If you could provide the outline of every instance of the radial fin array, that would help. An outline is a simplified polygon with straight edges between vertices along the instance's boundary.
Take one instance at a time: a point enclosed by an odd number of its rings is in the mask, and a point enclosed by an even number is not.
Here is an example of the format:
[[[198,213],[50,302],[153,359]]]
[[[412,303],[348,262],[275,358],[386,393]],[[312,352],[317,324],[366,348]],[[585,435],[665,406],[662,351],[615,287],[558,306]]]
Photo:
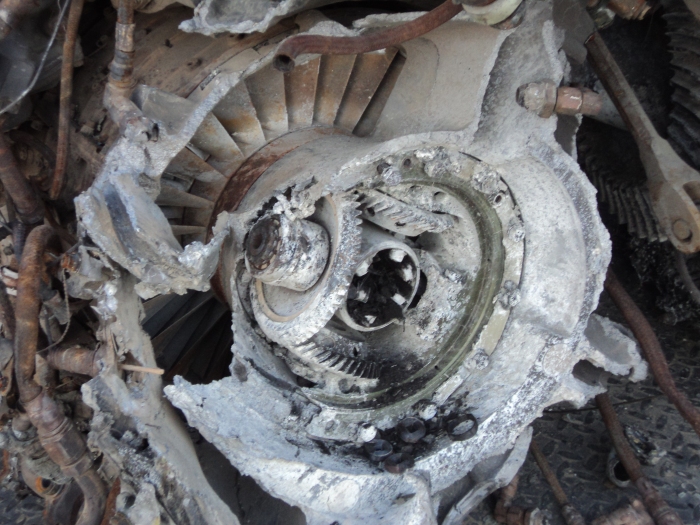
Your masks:
[[[269,66],[258,71],[233,88],[205,119],[188,146],[170,164],[165,171],[163,189],[156,203],[169,208],[168,217],[183,245],[196,240],[205,241],[214,203],[227,180],[246,158],[266,144],[289,132],[313,126],[335,126],[350,132],[360,128],[366,136],[376,120],[375,111],[368,111],[378,90],[388,73],[397,74],[392,64],[403,61],[395,48],[363,55],[333,56],[320,57],[300,65],[289,73],[282,73]],[[168,94],[168,114],[185,114],[194,101]]]

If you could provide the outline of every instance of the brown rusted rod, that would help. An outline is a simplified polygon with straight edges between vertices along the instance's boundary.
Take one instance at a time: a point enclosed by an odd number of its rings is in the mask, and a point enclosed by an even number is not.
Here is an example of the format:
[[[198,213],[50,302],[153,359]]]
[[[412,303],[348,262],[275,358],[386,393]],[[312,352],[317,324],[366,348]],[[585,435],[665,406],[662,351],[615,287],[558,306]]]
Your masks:
[[[657,525],[682,525],[682,521],[676,512],[668,506],[649,479],[645,477],[640,464],[626,438],[622,427],[607,393],[596,395],[596,402],[618,456],[625,469],[642,496],[644,503]]]
[[[700,412],[683,393],[678,390],[672,376],[655,332],[642,312],[611,270],[608,269],[605,285],[605,289],[619,309],[640,345],[645,358],[648,362],[655,380],[661,389],[700,437]]]
[[[93,464],[82,436],[55,401],[34,381],[35,361],[39,333],[40,287],[45,274],[44,257],[47,246],[56,238],[53,229],[44,225],[36,228],[29,234],[20,267],[17,288],[15,350],[15,373],[21,401],[32,424],[36,427],[39,440],[49,456],[65,473],[73,478],[83,491],[84,501],[76,525],[98,525],[103,517],[106,498],[106,489]]]
[[[530,443],[530,451],[549,485],[553,493],[555,498],[562,509],[562,514],[567,525],[585,525],[585,521],[583,517],[570,503],[554,472],[551,468],[546,458],[534,439]]]
[[[15,346],[15,373],[21,401],[25,403],[34,399],[41,393],[41,388],[33,379],[35,368],[35,358],[37,349],[39,332],[39,314],[41,305],[40,288],[45,272],[43,257],[46,247],[55,235],[53,230],[48,226],[39,226],[32,231],[27,238],[23,256],[20,265],[17,283]]]
[[[43,207],[41,202],[26,178],[21,173],[17,165],[16,160],[10,148],[5,139],[4,135],[0,134],[0,180],[14,205],[18,216],[23,223],[28,224],[37,224],[43,217]]]
[[[401,25],[369,33],[365,35],[353,37],[336,37],[317,35],[298,35],[289,37],[281,44],[276,53],[273,62],[274,67],[280,71],[287,72],[291,71],[295,64],[294,60],[301,54],[344,55],[365,53],[393,46],[418,37],[438,27],[453,18],[463,10],[461,4],[456,4],[451,0],[446,0],[437,7],[416,19]]]
[[[135,22],[134,21],[134,7],[133,0],[119,0],[117,15],[115,42],[115,55],[110,67],[110,71],[109,82],[110,86],[125,89],[131,89],[133,85],[134,39]]]
[[[65,348],[58,348],[50,350],[47,359],[49,366],[57,370],[86,375],[93,377],[99,373],[99,367],[97,359],[97,352],[80,346]]]
[[[49,194],[51,199],[57,199],[63,189],[68,156],[69,127],[70,123],[74,59],[78,28],[85,0],[72,0],[69,10],[63,49],[60,88],[59,111],[56,163]]]

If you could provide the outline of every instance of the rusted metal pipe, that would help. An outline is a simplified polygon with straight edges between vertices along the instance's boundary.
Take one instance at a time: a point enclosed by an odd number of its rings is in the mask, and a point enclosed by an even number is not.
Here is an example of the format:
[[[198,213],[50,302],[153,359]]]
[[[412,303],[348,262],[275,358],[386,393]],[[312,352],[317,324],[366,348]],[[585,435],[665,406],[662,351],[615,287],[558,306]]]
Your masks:
[[[494,517],[495,521],[502,524],[506,524],[514,518],[510,516],[511,512],[512,502],[516,495],[519,482],[519,475],[516,475],[509,484],[501,489],[499,497],[494,510]]]
[[[605,289],[622,314],[640,345],[645,358],[648,362],[655,380],[664,393],[695,431],[700,437],[700,412],[683,393],[678,390],[671,374],[660,344],[653,329],[642,312],[617,278],[612,270],[608,269],[605,285]]]
[[[41,387],[34,381],[35,361],[39,332],[39,316],[41,304],[40,293],[41,284],[46,275],[43,257],[46,247],[55,235],[53,229],[48,226],[39,226],[29,234],[20,266],[17,285],[15,346],[15,374],[20,394],[20,398],[23,403],[33,400],[41,393]]]
[[[544,522],[544,515],[538,508],[530,509],[525,509],[511,504],[515,498],[517,491],[520,477],[516,474],[509,484],[501,489],[499,498],[494,509],[494,518],[496,522],[506,525],[542,525]]]
[[[645,477],[642,468],[626,438],[622,427],[607,393],[596,395],[596,402],[619,458],[626,471],[642,496],[644,503],[657,525],[682,525],[682,521],[676,512],[668,506],[649,479]]]
[[[551,468],[546,458],[533,438],[530,445],[530,451],[549,485],[559,506],[561,507],[563,516],[567,525],[585,525],[585,521],[583,517],[570,503],[554,472]]]
[[[95,469],[82,436],[55,401],[34,381],[35,363],[39,332],[38,318],[41,304],[40,289],[45,276],[44,255],[48,246],[55,238],[55,232],[48,226],[39,226],[29,234],[19,271],[17,295],[15,350],[15,374],[22,403],[30,420],[35,427],[41,444],[49,456],[65,474],[74,478],[83,492],[84,501],[77,521],[77,525],[98,525],[103,517],[106,498],[105,486]]]
[[[65,348],[50,349],[47,359],[49,366],[57,370],[86,375],[93,377],[99,373],[99,368],[97,360],[97,352],[80,346]]]
[[[135,47],[134,40],[135,25],[134,20],[134,5],[133,0],[120,0],[118,5],[115,35],[115,54],[110,66],[110,74],[105,90],[103,102],[109,113],[111,118],[119,127],[121,134],[134,141],[145,142],[151,139],[154,133],[154,125],[143,114],[130,98],[133,89],[135,84],[133,76]]]
[[[74,60],[75,50],[79,23],[85,0],[71,0],[66,29],[65,39],[63,49],[60,88],[58,131],[56,158],[56,163],[49,195],[51,199],[57,199],[64,187],[64,180],[68,157],[69,127],[70,123]]]
[[[434,9],[416,19],[401,25],[373,32],[365,35],[353,37],[336,37],[316,35],[298,35],[289,37],[281,44],[276,53],[273,62],[274,68],[287,73],[295,67],[295,59],[302,54],[345,55],[366,53],[397,45],[420,36],[438,27],[453,18],[463,10],[462,6],[447,0]]]
[[[0,180],[13,203],[17,212],[18,217],[23,223],[31,225],[40,222],[43,217],[43,207],[41,202],[28,181],[22,174],[19,169],[15,158],[10,148],[5,139],[4,135],[0,134]]]

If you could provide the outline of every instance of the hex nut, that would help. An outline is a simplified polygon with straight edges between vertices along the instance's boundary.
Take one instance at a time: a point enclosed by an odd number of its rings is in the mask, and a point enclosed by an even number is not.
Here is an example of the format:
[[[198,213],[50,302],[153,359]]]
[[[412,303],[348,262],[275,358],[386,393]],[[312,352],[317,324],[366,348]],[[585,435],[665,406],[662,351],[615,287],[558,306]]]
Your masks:
[[[448,435],[452,440],[459,441],[467,440],[475,435],[478,430],[478,423],[475,417],[471,414],[467,414],[459,416],[453,418],[448,421],[446,426]]]
[[[401,440],[407,443],[416,443],[425,436],[426,432],[425,424],[420,419],[413,417],[408,417],[399,422],[397,426]]]
[[[550,81],[543,82],[535,82],[522,85],[517,90],[516,95],[516,99],[519,105],[543,118],[548,118],[553,115],[557,99],[557,85]]]
[[[364,448],[371,460],[379,462],[390,456],[393,452],[393,447],[388,441],[381,439],[374,439],[364,444]]]

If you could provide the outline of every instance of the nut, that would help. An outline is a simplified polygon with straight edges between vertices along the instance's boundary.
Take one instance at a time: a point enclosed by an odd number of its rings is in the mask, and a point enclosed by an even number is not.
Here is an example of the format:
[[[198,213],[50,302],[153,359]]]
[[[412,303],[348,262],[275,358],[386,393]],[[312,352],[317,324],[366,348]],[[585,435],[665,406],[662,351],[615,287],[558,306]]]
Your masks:
[[[425,436],[426,432],[425,424],[420,419],[413,417],[408,417],[399,422],[398,426],[397,426],[401,440],[407,443],[416,443]]]
[[[447,433],[451,440],[460,441],[466,440],[472,437],[477,433],[478,427],[478,423],[475,417],[470,413],[450,419],[447,423]]]
[[[521,106],[543,118],[548,118],[553,114],[557,100],[557,85],[550,81],[525,84],[519,87],[516,94],[516,100]]]
[[[374,439],[364,444],[365,450],[372,461],[381,461],[390,456],[393,451],[392,445],[388,441],[381,439]]]

